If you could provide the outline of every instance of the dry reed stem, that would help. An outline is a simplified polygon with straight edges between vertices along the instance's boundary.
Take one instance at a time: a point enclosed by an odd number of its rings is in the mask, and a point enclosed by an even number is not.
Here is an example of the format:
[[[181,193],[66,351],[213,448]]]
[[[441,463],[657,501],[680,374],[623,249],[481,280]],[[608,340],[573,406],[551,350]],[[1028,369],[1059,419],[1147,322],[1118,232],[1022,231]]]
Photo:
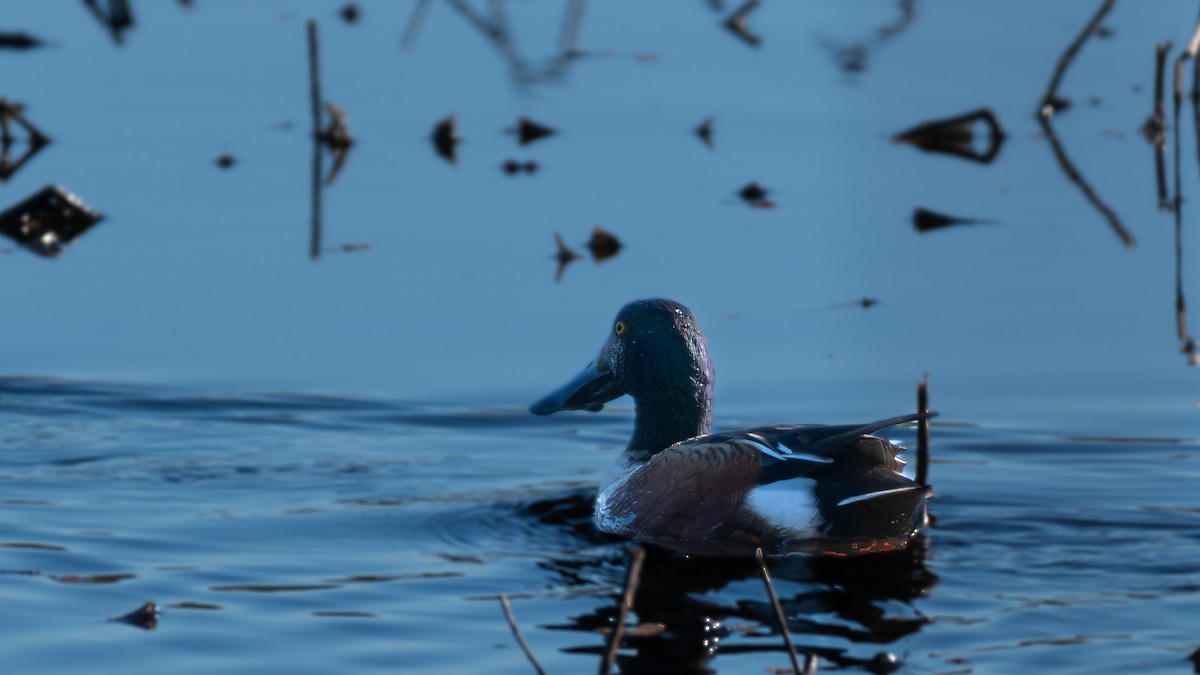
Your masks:
[[[546,675],[546,672],[536,658],[531,649],[523,637],[512,611],[507,595],[502,593],[499,597],[502,608],[509,626],[514,636],[525,655],[535,669],[538,675]]]
[[[625,628],[627,615],[632,607],[635,593],[647,551],[644,546],[638,545],[634,552],[628,568],[624,589],[618,612],[617,622],[612,633],[609,645],[599,670],[600,675],[609,675],[615,660]]]

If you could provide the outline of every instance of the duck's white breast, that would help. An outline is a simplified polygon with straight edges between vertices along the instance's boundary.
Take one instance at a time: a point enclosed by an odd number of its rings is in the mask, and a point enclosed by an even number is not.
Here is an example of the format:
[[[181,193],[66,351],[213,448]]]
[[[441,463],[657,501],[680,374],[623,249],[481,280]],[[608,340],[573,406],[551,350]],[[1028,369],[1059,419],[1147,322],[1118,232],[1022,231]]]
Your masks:
[[[622,462],[610,466],[601,477],[593,518],[594,523],[599,530],[613,534],[625,534],[635,518],[635,514],[624,508],[628,500],[621,498],[621,491],[631,476],[641,465],[630,464]]]

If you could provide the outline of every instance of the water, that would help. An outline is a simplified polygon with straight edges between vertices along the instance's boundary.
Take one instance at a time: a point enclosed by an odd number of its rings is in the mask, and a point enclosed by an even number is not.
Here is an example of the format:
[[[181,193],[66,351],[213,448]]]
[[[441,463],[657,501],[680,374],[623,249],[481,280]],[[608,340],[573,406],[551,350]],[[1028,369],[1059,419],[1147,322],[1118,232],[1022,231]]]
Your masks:
[[[0,644],[6,671],[351,672],[531,672],[504,622],[496,596],[505,592],[534,651],[552,673],[595,670],[624,572],[625,545],[598,537],[586,524],[594,483],[629,435],[630,410],[536,418],[523,409],[592,358],[616,309],[632,298],[662,295],[687,303],[703,323],[717,368],[717,425],[862,421],[909,411],[917,378],[932,374],[937,527],[911,552],[857,561],[786,561],[774,571],[799,646],[819,651],[826,666],[861,671],[879,651],[895,652],[908,672],[1187,672],[1200,574],[1196,380],[1176,332],[1173,214],[1157,206],[1153,151],[1138,132],[1152,108],[1154,42],[1186,43],[1196,9],[1185,2],[1118,3],[1067,73],[1060,92],[1075,104],[1052,123],[1071,160],[1137,240],[1128,249],[1061,170],[1033,114],[1058,58],[1098,3],[763,3],[749,18],[763,45],[752,49],[719,26],[731,3],[588,3],[578,34],[579,57],[555,61],[566,2],[505,3],[516,52],[501,52],[448,3],[433,3],[407,51],[399,43],[416,3],[362,2],[358,24],[343,23],[330,3],[140,3],[119,47],[85,7],[26,3],[4,9],[4,24],[54,43],[28,52],[0,51],[0,91],[54,140],[0,187],[0,209],[51,183],[62,183],[108,217],[54,261],[13,249],[0,256],[0,486]],[[668,626],[622,653],[624,672],[755,672],[787,664],[753,569],[651,559],[637,619]],[[304,20],[319,19],[324,97],[346,110],[356,143],[335,183],[323,191],[323,247],[362,242],[370,248],[309,258],[309,132]],[[997,161],[987,167],[890,143],[891,135],[922,121],[964,112],[990,105],[1008,132]],[[1195,295],[1191,242],[1197,142],[1188,101],[1182,110],[1183,292]],[[554,283],[553,233],[578,250],[598,223],[628,244],[603,265],[578,260]],[[906,220],[915,206],[996,222],[917,234]],[[427,136],[437,121],[455,112],[463,139],[454,167],[435,156]],[[521,149],[504,131],[523,113],[562,132]],[[154,632],[108,621],[150,600],[164,607]],[[769,188],[775,209],[748,209],[735,193],[753,179]],[[536,175],[506,176],[498,167],[508,158],[539,163]],[[716,119],[711,151],[690,131],[710,114]],[[225,172],[212,163],[225,152],[237,159]]]

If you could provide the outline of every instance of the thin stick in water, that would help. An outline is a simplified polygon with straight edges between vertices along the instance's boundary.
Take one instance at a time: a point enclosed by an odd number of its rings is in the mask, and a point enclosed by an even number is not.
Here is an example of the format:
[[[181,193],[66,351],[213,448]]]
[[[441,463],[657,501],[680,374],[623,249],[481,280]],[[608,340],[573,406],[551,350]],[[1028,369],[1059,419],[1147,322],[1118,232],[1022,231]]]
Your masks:
[[[535,669],[538,675],[546,675],[546,672],[536,658],[531,649],[523,637],[512,611],[507,595],[502,593],[499,597],[502,608],[509,626],[514,636],[525,655]]]
[[[1173,117],[1176,131],[1173,138],[1174,176],[1175,274],[1175,300],[1177,337],[1186,344],[1190,337],[1186,319],[1186,302],[1184,297],[1182,279],[1182,235],[1181,158],[1181,146],[1179,136],[1179,120],[1183,94],[1183,73],[1190,53],[1186,50],[1177,59],[1175,64],[1173,102]]]
[[[625,628],[627,614],[632,608],[635,593],[647,551],[644,546],[638,545],[632,556],[627,573],[624,589],[618,613],[617,621],[612,634],[609,645],[599,670],[600,675],[609,675],[616,658],[617,654]]]
[[[419,0],[411,16],[401,42],[401,48],[406,50],[411,47],[414,42],[424,16],[431,2],[430,0]]]
[[[927,416],[918,420],[917,453],[916,482],[920,485],[927,485],[930,458],[929,443],[929,420]],[[927,372],[922,382],[918,382],[917,397],[917,413],[928,413],[928,391],[929,377]]]
[[[1050,122],[1050,118],[1065,106],[1066,102],[1057,97],[1057,90],[1066,71],[1085,41],[1095,32],[1104,16],[1111,10],[1116,0],[1105,0],[1084,29],[1068,47],[1061,56],[1049,85],[1040,102],[1037,113],[1037,119],[1060,166],[1070,181],[1078,187],[1087,199],[1107,220],[1110,226],[1126,247],[1133,247],[1136,243],[1135,238],[1125,227],[1118,216],[1099,196],[1068,157]]]
[[[1163,83],[1166,58],[1172,45],[1170,41],[1156,45],[1155,90],[1155,100],[1154,111],[1143,127],[1143,132],[1147,139],[1153,144],[1155,152],[1155,163],[1158,204],[1160,210],[1170,209],[1172,205],[1169,199],[1166,176],[1166,159],[1165,144],[1167,125]]]
[[[801,674],[808,672],[801,664],[789,631],[785,613],[775,591],[764,557],[761,547],[755,549],[755,554],[769,599],[776,615],[788,654],[795,672]]]
[[[1049,117],[1058,111],[1061,101],[1057,99],[1057,91],[1062,79],[1071,63],[1083,45],[1095,31],[1104,17],[1112,8],[1116,0],[1105,0],[1083,30],[1068,47],[1061,56],[1039,106],[1039,115],[1043,117]]]
[[[311,184],[312,217],[310,239],[310,259],[315,260],[319,258],[321,250],[321,194],[322,190],[321,179],[322,170],[321,109],[321,96],[320,87],[318,34],[316,21],[311,19],[307,23],[310,85],[310,100],[313,130],[313,152]]]
[[[576,53],[576,45],[580,24],[583,17],[587,2],[586,0],[571,0],[564,18],[562,33],[560,39],[560,51],[564,57],[568,57]]]

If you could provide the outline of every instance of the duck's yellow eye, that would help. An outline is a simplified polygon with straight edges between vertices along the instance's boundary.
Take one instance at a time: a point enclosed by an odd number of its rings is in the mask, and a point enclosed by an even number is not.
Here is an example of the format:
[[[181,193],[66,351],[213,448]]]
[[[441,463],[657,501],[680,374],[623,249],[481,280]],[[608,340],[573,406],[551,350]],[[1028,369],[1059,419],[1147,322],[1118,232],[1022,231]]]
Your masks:
[[[622,335],[626,330],[626,326],[623,321],[618,321],[615,326],[614,330],[616,335]]]

